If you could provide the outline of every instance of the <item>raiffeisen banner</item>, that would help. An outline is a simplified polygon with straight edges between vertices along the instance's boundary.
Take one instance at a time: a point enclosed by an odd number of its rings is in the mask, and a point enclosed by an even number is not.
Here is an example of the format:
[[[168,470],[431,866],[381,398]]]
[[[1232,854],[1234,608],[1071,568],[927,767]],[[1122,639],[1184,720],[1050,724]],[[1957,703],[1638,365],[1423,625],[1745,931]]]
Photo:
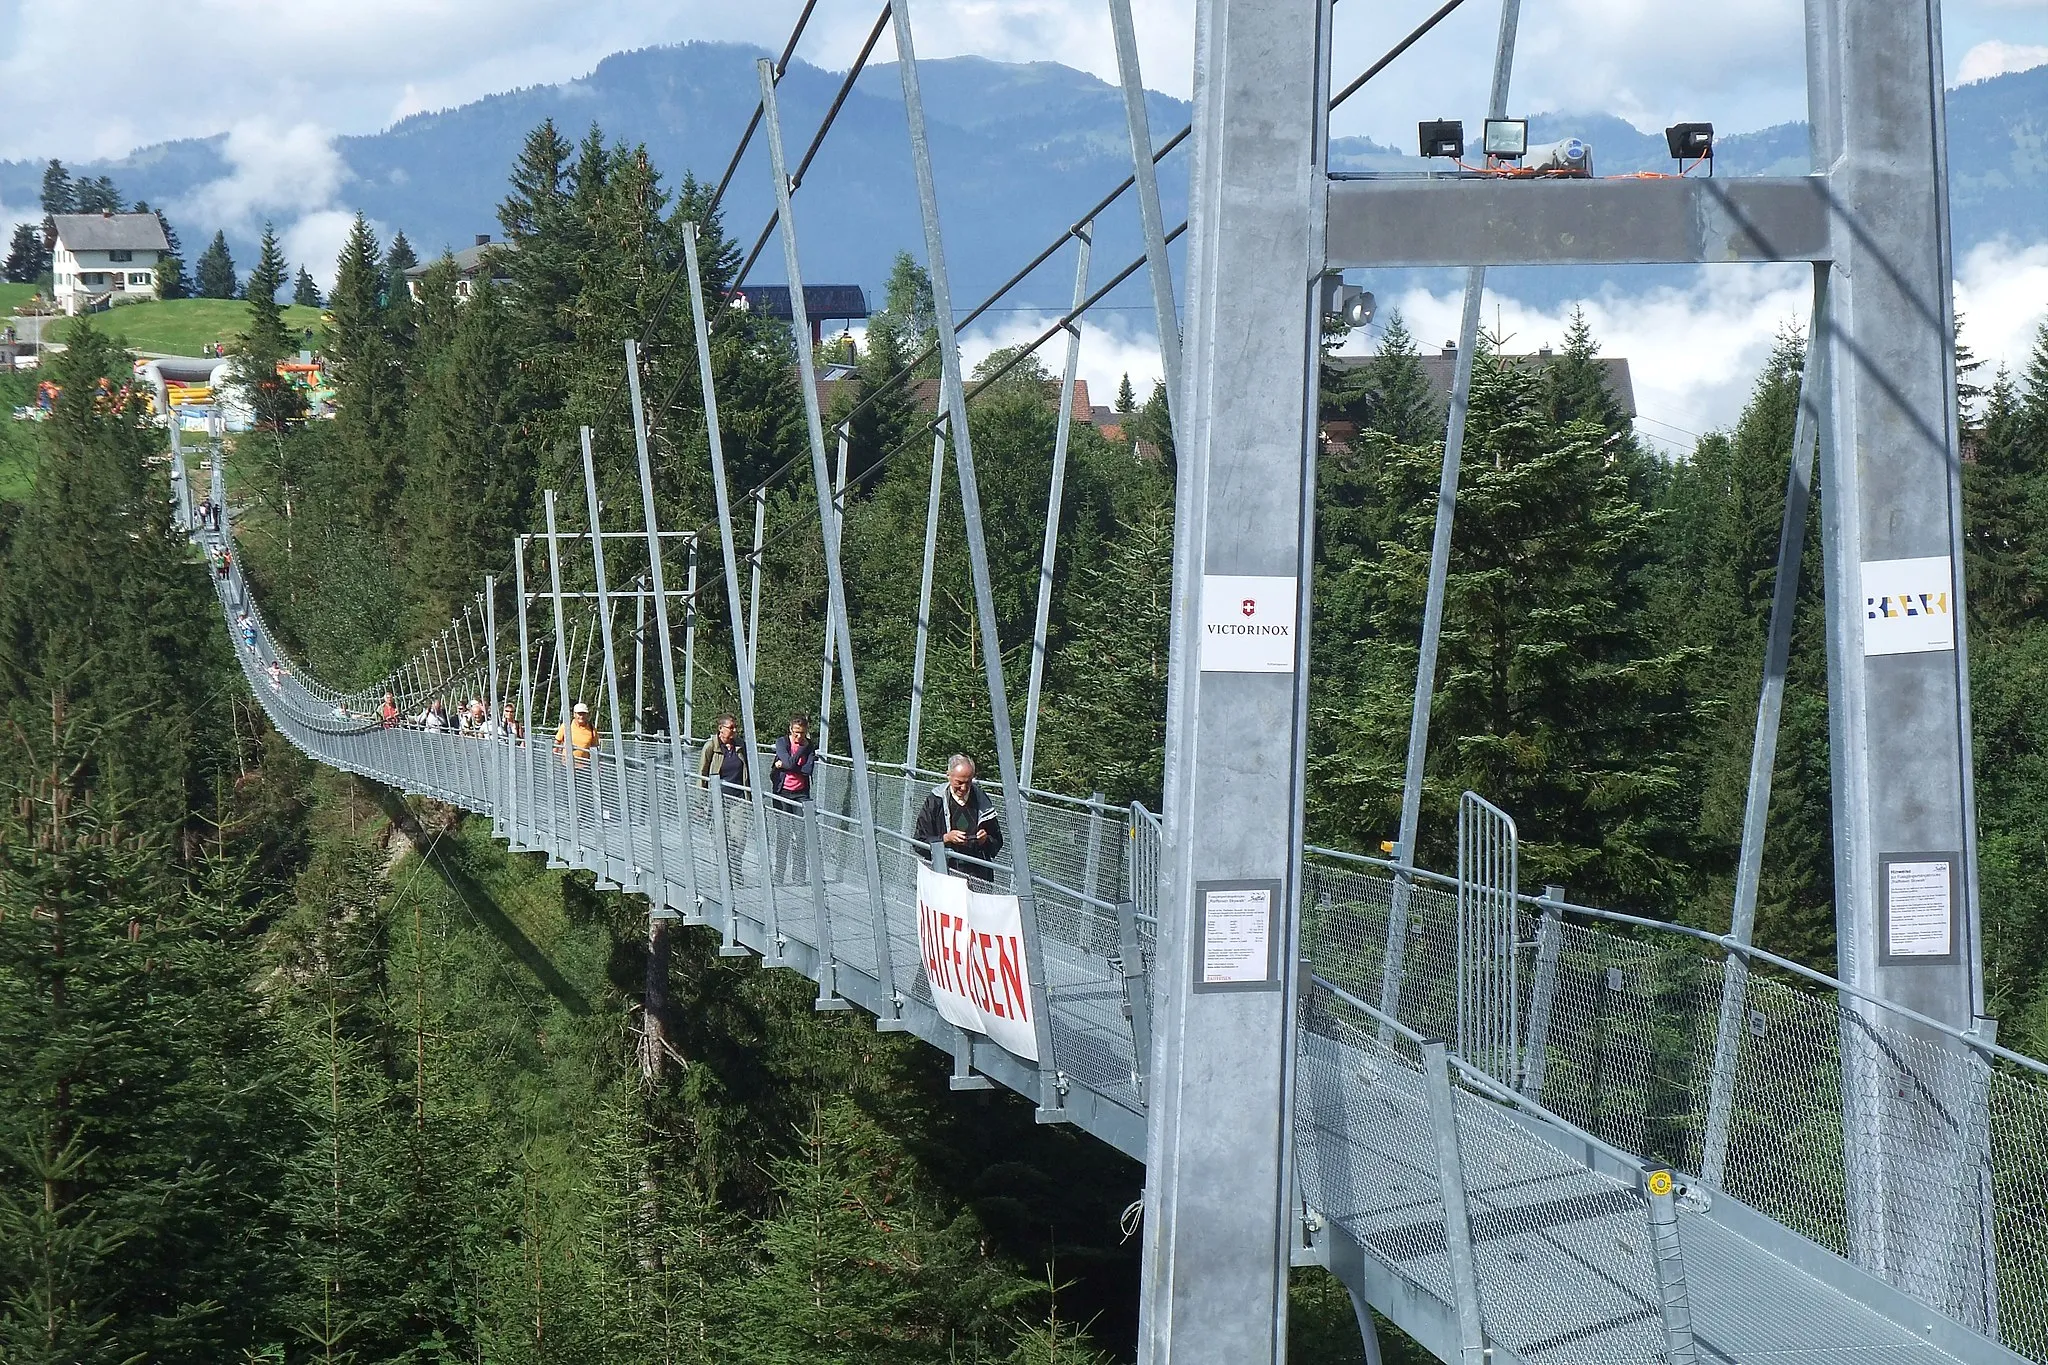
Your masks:
[[[1034,1062],[1039,1060],[1031,1011],[1031,990],[1023,944],[1018,897],[973,891],[966,880],[920,867],[918,877],[918,927],[920,948],[933,1000],[943,1018],[957,1026],[983,1034],[1013,1054]]]

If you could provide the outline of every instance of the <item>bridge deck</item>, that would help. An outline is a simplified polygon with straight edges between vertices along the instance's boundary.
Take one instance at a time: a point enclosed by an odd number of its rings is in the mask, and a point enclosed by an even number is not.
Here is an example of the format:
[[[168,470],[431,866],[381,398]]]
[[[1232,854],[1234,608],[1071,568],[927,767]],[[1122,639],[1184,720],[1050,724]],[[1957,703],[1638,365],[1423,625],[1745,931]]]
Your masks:
[[[236,648],[253,690],[283,734],[316,760],[491,817],[501,838],[648,896],[658,912],[722,929],[732,951],[751,951],[827,984],[820,1001],[835,995],[957,1057],[955,1065],[1030,1097],[1043,1121],[1071,1121],[1130,1156],[1144,1158],[1143,1058],[1132,1025],[1151,1005],[1149,887],[1156,832],[1104,809],[1034,800],[1033,861],[1048,881],[1037,888],[1057,1087],[1047,1092],[1037,1067],[946,1023],[931,1004],[916,943],[914,854],[901,833],[924,784],[901,772],[879,776],[876,799],[882,903],[869,893],[845,769],[832,765],[818,785],[824,876],[769,883],[749,817],[734,811],[731,853],[718,847],[707,795],[687,773],[679,783],[665,740],[631,740],[623,800],[609,752],[590,770],[565,767],[543,739],[517,744],[370,724],[335,712],[333,696],[289,673],[273,682],[267,666],[282,659],[257,616],[257,645]],[[1487,1335],[1500,1360],[1649,1362],[1665,1359],[1665,1338],[1637,1173],[1559,1127],[1468,1090],[1458,1092],[1459,1130]],[[1299,1258],[1323,1262],[1441,1357],[1458,1356],[1444,1221],[1421,1074],[1411,1059],[1339,1010],[1304,1007],[1297,1128],[1301,1193],[1323,1222]],[[1708,1207],[1679,1214],[1696,1341],[1702,1359],[1737,1362],[2004,1362],[2022,1358],[1919,1304],[1825,1249],[1716,1192]],[[237,577],[216,582],[231,626],[244,603]],[[882,914],[894,991],[884,988],[873,928]],[[1121,960],[1119,930],[1135,927],[1141,961]],[[727,869],[734,877],[733,904],[723,900]]]

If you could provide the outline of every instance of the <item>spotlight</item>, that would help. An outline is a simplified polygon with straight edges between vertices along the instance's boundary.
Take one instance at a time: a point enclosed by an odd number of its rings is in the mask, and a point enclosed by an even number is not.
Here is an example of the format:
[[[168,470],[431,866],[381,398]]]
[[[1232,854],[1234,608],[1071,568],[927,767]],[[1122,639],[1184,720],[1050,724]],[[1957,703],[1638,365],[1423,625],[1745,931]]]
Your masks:
[[[1503,160],[1519,160],[1526,155],[1528,143],[1528,122],[1522,119],[1498,119],[1488,118],[1483,124],[1483,150],[1487,156]]]
[[[1346,284],[1339,273],[1332,272],[1322,276],[1320,304],[1322,314],[1334,323],[1350,328],[1363,327],[1371,321],[1377,309],[1374,294],[1357,286]]]
[[[1447,158],[1455,160],[1463,157],[1465,145],[1462,122],[1457,120],[1443,121],[1428,121],[1417,124],[1421,153],[1424,158]]]
[[[1592,176],[1592,148],[1580,138],[1572,137],[1553,143],[1528,148],[1526,165],[1532,170],[1574,178],[1583,178]]]
[[[1666,129],[1667,146],[1672,159],[1682,162],[1692,160],[1712,160],[1714,131],[1712,123],[1695,122],[1674,124]]]

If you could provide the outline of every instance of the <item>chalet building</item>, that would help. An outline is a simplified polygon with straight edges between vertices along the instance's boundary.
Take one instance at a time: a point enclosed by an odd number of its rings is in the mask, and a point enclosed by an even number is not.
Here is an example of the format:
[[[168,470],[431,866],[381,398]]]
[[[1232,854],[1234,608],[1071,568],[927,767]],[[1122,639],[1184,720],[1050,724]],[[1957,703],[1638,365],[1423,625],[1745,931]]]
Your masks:
[[[51,245],[54,302],[67,315],[100,310],[118,302],[155,298],[158,262],[171,250],[160,221],[154,213],[53,215],[54,239]]]
[[[503,263],[504,254],[518,250],[515,243],[494,243],[490,234],[476,234],[474,244],[450,254],[456,271],[455,295],[458,301],[467,300],[475,291],[478,281],[487,275],[494,284],[503,285],[511,281]],[[419,300],[422,280],[436,262],[430,261],[409,268],[404,272],[407,291],[414,301]]]
[[[1416,361],[1441,410],[1449,406],[1457,360],[1457,344],[1448,340],[1440,353],[1417,355]],[[1629,360],[1617,357],[1599,357],[1594,360],[1606,388],[1622,415],[1632,420],[1638,416]],[[1560,357],[1552,348],[1545,346],[1532,353],[1495,355],[1494,360],[1523,371],[1540,374]],[[1356,434],[1356,423],[1332,419],[1321,424],[1325,442],[1340,446],[1347,445]],[[1373,356],[1341,355],[1329,358],[1330,366],[1340,371],[1352,371],[1371,365]]]
[[[804,286],[804,301],[814,347],[822,344],[826,322],[846,323],[865,320],[871,315],[864,291],[856,285],[808,285]],[[767,286],[744,286],[732,297],[732,306],[786,321],[793,321],[793,310],[789,287],[785,285]]]

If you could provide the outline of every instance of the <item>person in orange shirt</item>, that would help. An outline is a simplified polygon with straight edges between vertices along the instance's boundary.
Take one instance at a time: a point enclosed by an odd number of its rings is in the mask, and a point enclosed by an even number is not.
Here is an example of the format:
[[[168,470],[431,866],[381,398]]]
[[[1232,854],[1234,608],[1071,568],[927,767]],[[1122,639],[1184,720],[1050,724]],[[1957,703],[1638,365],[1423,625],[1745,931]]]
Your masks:
[[[586,766],[591,752],[599,747],[599,736],[591,722],[589,709],[586,704],[579,701],[573,707],[571,719],[566,727],[558,726],[554,749],[556,754],[564,755],[565,741],[576,766]]]

